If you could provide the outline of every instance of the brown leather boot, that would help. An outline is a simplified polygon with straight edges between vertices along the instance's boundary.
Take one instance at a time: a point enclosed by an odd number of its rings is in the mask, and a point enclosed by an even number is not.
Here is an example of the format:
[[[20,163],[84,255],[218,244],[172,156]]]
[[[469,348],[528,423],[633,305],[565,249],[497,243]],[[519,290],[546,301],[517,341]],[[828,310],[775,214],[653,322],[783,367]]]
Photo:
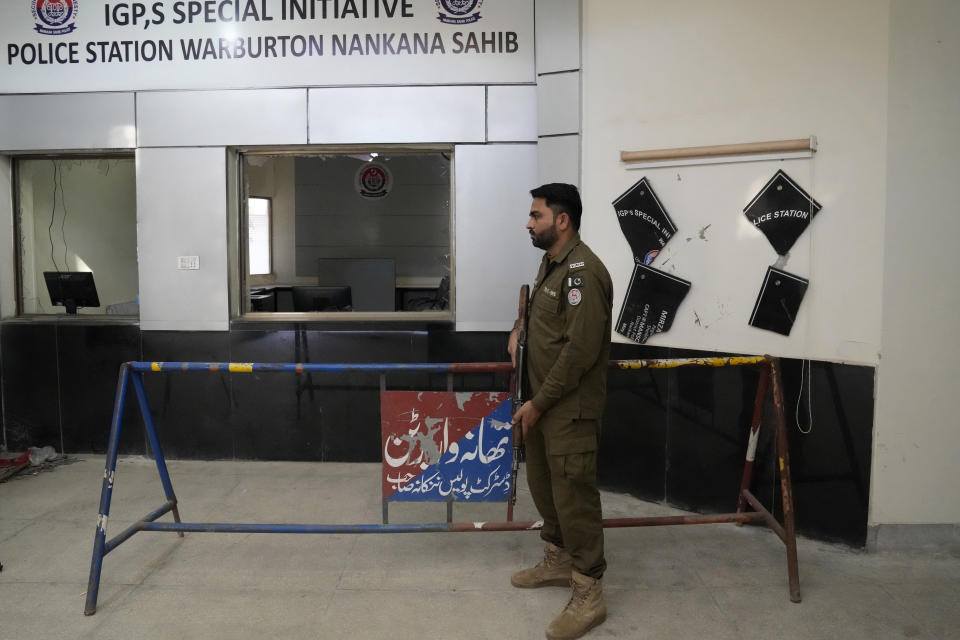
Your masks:
[[[572,595],[566,607],[560,615],[551,622],[546,631],[546,637],[550,640],[572,640],[580,637],[594,627],[602,623],[606,617],[606,608],[603,601],[602,588],[602,579],[595,579],[577,572],[573,570],[570,582],[572,589]]]
[[[572,558],[566,550],[548,542],[545,546],[544,557],[536,566],[516,572],[511,577],[511,583],[514,587],[523,588],[536,588],[546,586],[566,586],[570,584],[572,568]]]

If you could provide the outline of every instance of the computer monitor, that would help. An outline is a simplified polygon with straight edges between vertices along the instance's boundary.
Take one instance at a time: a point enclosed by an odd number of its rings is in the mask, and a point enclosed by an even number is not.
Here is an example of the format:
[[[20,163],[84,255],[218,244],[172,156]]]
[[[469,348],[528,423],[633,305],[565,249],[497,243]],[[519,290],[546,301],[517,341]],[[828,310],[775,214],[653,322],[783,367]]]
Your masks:
[[[44,277],[52,305],[65,307],[68,314],[76,314],[79,307],[99,307],[100,303],[94,282],[92,272],[43,272]]]
[[[295,312],[324,311],[348,311],[352,310],[351,286],[292,286],[293,307]]]

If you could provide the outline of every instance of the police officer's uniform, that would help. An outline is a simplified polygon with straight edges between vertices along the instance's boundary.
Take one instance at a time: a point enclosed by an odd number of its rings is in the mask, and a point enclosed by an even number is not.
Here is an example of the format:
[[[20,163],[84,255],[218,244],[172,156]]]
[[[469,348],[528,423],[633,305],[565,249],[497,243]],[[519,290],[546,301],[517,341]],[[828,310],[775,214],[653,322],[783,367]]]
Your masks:
[[[532,292],[528,314],[527,363],[531,402],[543,415],[527,435],[526,445],[528,483],[536,506],[544,521],[541,538],[566,550],[572,555],[574,571],[596,578],[601,577],[605,568],[600,497],[596,485],[596,467],[600,422],[604,406],[611,333],[612,283],[606,267],[575,233],[555,256],[544,255]]]

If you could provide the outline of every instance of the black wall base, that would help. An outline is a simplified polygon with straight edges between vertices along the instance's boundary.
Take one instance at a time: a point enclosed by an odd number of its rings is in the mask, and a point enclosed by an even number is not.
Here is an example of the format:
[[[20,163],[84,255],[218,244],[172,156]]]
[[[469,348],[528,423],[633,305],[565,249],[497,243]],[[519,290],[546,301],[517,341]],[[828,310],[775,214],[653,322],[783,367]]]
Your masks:
[[[308,362],[445,362],[506,361],[506,333],[457,333],[448,329],[337,331],[290,328],[237,327],[227,332],[141,332],[138,326],[77,321],[48,323],[11,322],[0,325],[0,372],[2,376],[3,434],[10,451],[51,444],[59,451],[105,453],[120,363],[127,361]],[[147,394],[166,454],[169,458],[379,462],[380,458],[379,375],[233,374],[225,373],[160,373],[146,376]],[[603,487],[700,513],[734,511],[758,376],[751,367],[611,371],[600,451],[600,482]],[[866,542],[875,368],[785,359],[783,373],[798,530],[803,535],[862,547]],[[766,506],[780,512],[770,406],[757,452],[754,492]],[[125,411],[120,453],[144,455],[148,451],[137,404],[131,391]],[[614,344],[611,355],[614,359],[700,357],[720,354],[637,345]],[[392,374],[385,379],[389,389],[445,390],[447,375]],[[457,390],[507,390],[509,378],[501,373],[454,377]]]

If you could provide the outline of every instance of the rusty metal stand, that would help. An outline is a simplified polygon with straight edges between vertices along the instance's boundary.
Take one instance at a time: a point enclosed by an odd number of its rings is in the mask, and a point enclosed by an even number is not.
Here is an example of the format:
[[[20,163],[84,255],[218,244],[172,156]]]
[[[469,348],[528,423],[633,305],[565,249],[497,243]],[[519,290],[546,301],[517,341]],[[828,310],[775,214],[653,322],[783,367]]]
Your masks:
[[[763,366],[760,377],[752,422],[748,449],[738,503],[738,512],[743,512],[747,503],[757,513],[763,517],[763,522],[776,533],[786,547],[788,572],[789,593],[791,602],[801,602],[799,579],[790,465],[790,458],[784,409],[783,388],[778,359],[773,359]],[[784,521],[782,525],[759,501],[750,490],[754,460],[767,387],[771,381],[776,424],[776,437],[780,486]]]
[[[791,602],[801,602],[798,566],[789,451],[784,406],[783,389],[779,359],[771,356],[751,357],[699,358],[651,360],[610,361],[611,368],[630,369],[699,366],[719,367],[728,366],[759,365],[760,371],[742,479],[735,513],[694,516],[671,516],[604,520],[604,528],[685,524],[740,523],[754,522],[766,524],[786,546],[789,595]],[[783,509],[783,525],[778,521],[751,492],[754,463],[760,428],[762,422],[768,386],[771,390],[776,422],[775,431]]]

